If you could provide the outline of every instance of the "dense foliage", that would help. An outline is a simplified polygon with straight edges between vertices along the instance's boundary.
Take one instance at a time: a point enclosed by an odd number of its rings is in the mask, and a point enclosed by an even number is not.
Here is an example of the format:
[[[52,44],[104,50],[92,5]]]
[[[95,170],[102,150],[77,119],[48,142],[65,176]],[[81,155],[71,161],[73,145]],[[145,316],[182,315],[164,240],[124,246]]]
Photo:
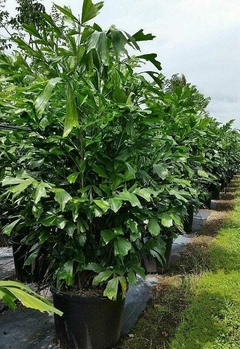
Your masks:
[[[104,295],[114,299],[120,291],[124,297],[129,282],[136,283],[136,274],[145,275],[140,262],[144,254],[157,258],[163,264],[166,240],[183,231],[183,225],[190,205],[197,209],[208,194],[210,185],[218,186],[229,178],[239,161],[239,134],[228,125],[222,126],[208,115],[205,109],[208,102],[195,87],[183,80],[178,83],[165,81],[155,54],[139,54],[133,57],[129,56],[128,46],[139,52],[139,42],[153,39],[152,34],[144,34],[143,29],[131,35],[113,26],[104,31],[96,24],[90,25],[89,21],[96,16],[104,3],[93,4],[91,0],[83,0],[81,20],[75,16],[69,8],[55,5],[63,24],[57,25],[52,16],[44,12],[39,12],[41,25],[26,21],[21,25],[26,35],[12,38],[18,48],[11,56],[4,53],[0,55],[1,95],[0,109],[1,135],[0,149],[3,211],[10,222],[4,228],[5,233],[17,236],[29,247],[25,265],[32,264],[35,259],[44,256],[48,263],[45,271],[46,277],[55,279],[58,286],[76,286],[82,288],[93,286],[105,287]],[[136,72],[134,68],[144,61],[151,62],[156,70],[144,74]]]

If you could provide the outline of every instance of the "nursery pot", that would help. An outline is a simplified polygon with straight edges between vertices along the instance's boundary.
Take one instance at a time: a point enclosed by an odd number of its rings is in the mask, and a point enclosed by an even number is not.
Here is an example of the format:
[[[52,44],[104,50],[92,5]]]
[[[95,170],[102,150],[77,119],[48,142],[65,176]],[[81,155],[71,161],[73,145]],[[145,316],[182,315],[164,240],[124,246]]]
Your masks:
[[[120,337],[122,325],[123,312],[125,299],[120,299],[113,301],[105,297],[88,297],[63,293],[59,292],[53,287],[50,288],[53,295],[53,305],[64,313],[61,317],[55,314],[54,313],[56,338],[58,341],[62,349],[106,349],[116,344]]]
[[[148,256],[145,254],[143,254],[142,265],[142,266],[145,270],[146,273],[150,274],[154,273],[158,273],[162,274],[168,270],[170,266],[171,257],[171,253],[172,249],[173,239],[168,237],[163,237],[161,238],[165,241],[166,247],[165,254],[164,256],[165,260],[162,265],[156,258]]]
[[[168,237],[164,237],[163,240],[165,241],[166,245],[165,257],[165,261],[163,265],[161,265],[158,261],[157,263],[157,267],[159,272],[163,273],[167,271],[169,269],[171,260],[171,253],[172,249],[173,239]]]
[[[187,233],[191,233],[192,231],[193,220],[194,210],[193,205],[189,204],[187,211],[187,216],[185,220],[184,219],[183,227],[185,232]]]
[[[4,235],[1,231],[0,233],[0,247],[4,247],[8,246],[8,240],[6,235]]]
[[[214,200],[218,200],[220,196],[220,187],[216,185],[212,184],[209,187],[209,191],[211,194],[211,198]]]

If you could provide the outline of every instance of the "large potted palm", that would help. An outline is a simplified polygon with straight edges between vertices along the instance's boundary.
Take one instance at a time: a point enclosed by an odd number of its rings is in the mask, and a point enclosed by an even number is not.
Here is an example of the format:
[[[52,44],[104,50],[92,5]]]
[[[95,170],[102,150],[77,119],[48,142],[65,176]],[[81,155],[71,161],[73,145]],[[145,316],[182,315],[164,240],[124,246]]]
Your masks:
[[[62,347],[75,348],[106,348],[114,344],[120,336],[123,305],[129,283],[136,283],[136,275],[145,276],[141,263],[143,254],[152,255],[161,262],[166,245],[160,235],[161,226],[181,225],[179,210],[168,215],[169,199],[164,207],[161,201],[162,192],[157,181],[150,176],[154,170],[151,164],[151,142],[156,130],[146,121],[148,114],[142,107],[142,89],[149,85],[144,78],[133,71],[136,58],[130,59],[126,49],[127,44],[139,50],[137,41],[153,38],[140,31],[132,36],[113,27],[104,32],[98,25],[89,26],[88,21],[96,16],[103,4],[84,0],[81,19],[76,18],[68,8],[56,7],[67,21],[59,27],[47,13],[41,14],[46,24],[39,30],[33,25],[23,25],[30,36],[30,44],[17,37],[18,50],[13,57],[2,55],[0,63],[1,72],[5,79],[1,97],[10,102],[10,107],[4,109],[7,122],[27,129],[28,137],[24,142],[17,168],[6,167],[2,184],[6,191],[1,198],[14,205],[14,214],[10,225],[4,228],[10,234],[25,232],[21,240],[29,248],[25,261],[26,265],[31,264],[44,249],[47,263],[44,278],[53,284],[54,305],[65,313],[62,318],[56,317],[56,333]],[[149,60],[159,68],[155,55],[140,55],[139,59]],[[142,166],[148,162],[149,174]]]

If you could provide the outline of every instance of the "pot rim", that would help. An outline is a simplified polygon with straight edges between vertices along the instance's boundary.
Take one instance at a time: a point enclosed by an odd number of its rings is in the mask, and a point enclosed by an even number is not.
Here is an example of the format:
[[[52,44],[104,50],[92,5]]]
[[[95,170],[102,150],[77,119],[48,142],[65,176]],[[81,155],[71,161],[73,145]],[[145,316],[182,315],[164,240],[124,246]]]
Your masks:
[[[105,296],[90,296],[76,295],[72,295],[62,292],[52,285],[51,284],[50,289],[51,293],[56,296],[58,296],[69,301],[74,302],[88,303],[91,302],[100,302],[104,301],[109,302],[115,302],[124,301],[125,299],[124,297],[124,299],[120,297],[116,300],[112,300]]]

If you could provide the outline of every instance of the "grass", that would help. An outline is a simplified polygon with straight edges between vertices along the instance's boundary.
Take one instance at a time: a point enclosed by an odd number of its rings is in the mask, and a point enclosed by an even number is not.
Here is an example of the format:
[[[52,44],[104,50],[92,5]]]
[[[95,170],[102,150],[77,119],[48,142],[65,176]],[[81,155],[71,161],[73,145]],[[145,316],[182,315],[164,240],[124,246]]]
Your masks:
[[[194,292],[188,292],[189,306],[183,315],[182,322],[178,327],[169,348],[174,349],[235,349],[240,348],[240,200],[238,191],[235,201],[235,207],[229,215],[229,219],[226,221],[209,248],[209,270],[206,270],[200,277]]]
[[[169,275],[161,276],[152,301],[130,335],[123,337],[116,349],[236,349],[240,349],[240,189],[236,194],[234,206],[230,203],[232,211],[216,212],[211,213],[212,219],[199,231],[197,236],[184,252],[177,264],[172,267]]]

